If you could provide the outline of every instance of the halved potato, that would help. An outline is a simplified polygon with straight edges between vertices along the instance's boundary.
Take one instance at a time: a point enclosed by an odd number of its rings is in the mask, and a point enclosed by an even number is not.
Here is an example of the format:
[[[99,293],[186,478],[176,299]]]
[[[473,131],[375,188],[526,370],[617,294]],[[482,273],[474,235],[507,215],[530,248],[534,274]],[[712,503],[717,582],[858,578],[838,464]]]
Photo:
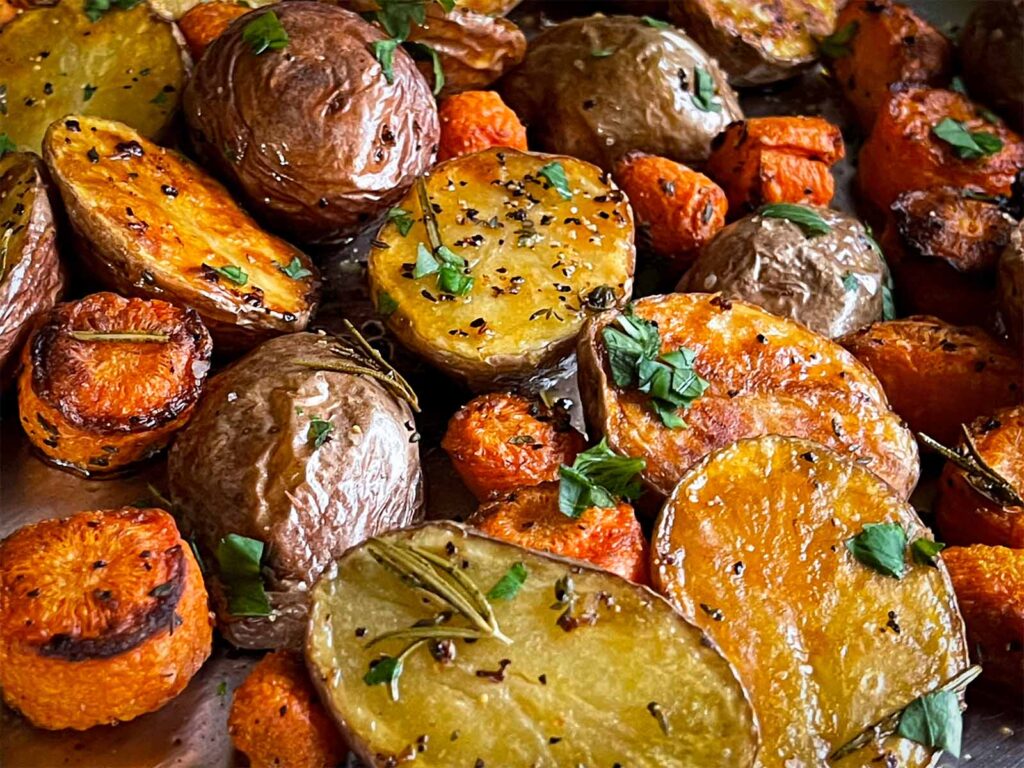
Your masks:
[[[498,380],[524,378],[558,362],[571,350],[595,291],[601,294],[602,307],[625,304],[631,294],[634,263],[633,218],[625,197],[596,166],[568,157],[495,148],[440,163],[398,206],[413,220],[403,236],[401,219],[392,218],[380,232],[368,259],[371,288],[378,310],[388,315],[387,324],[405,345],[445,371],[476,385],[494,387]],[[420,246],[429,254],[436,247],[428,234],[421,194],[429,201],[431,220],[436,220],[440,242],[466,262],[473,286],[462,296],[440,290],[438,274],[414,277]],[[565,186],[557,190],[548,176],[556,178],[564,172]]]
[[[172,118],[191,64],[177,28],[141,3],[128,11],[112,8],[94,22],[86,14],[83,1],[66,0],[50,7],[37,7],[23,12],[0,30],[0,128],[18,146],[38,152],[48,126],[55,120],[73,113],[123,120],[148,138],[159,138]]]
[[[124,124],[78,115],[55,122],[47,132],[43,155],[62,195],[73,230],[80,240],[79,252],[98,279],[122,293],[163,298],[195,307],[218,343],[230,347],[249,347],[272,335],[302,330],[308,323],[317,301],[319,278],[313,262],[295,247],[261,230],[220,185],[185,157],[148,141]]]
[[[63,290],[65,283],[65,271],[58,257],[54,216],[48,194],[49,186],[43,178],[43,165],[36,156],[28,153],[13,153],[0,158],[0,389],[13,374],[18,352],[31,330],[30,318],[52,308]]]
[[[773,315],[753,305],[716,294],[693,293],[646,297],[633,305],[636,316],[658,323],[662,354],[684,347],[696,352],[693,367],[710,385],[681,415],[689,426],[676,429],[665,426],[643,392],[617,387],[612,379],[602,329],[620,315],[610,311],[594,317],[582,334],[578,352],[580,392],[592,435],[604,435],[616,453],[646,458],[645,481],[658,495],[667,496],[687,469],[705,455],[736,440],[766,434],[780,434],[817,440],[857,461],[888,482],[906,499],[917,482],[919,470],[917,447],[913,437],[890,408],[878,380],[846,350],[796,322]]]
[[[765,84],[791,77],[818,58],[818,44],[816,39],[832,33],[841,2],[834,0],[674,0],[670,6],[670,16],[714,58],[727,73],[731,84],[741,86]]]
[[[685,616],[702,628],[733,662],[750,694],[761,725],[763,741],[758,764],[764,768],[825,765],[827,758],[869,726],[950,680],[969,665],[964,629],[948,574],[940,560],[933,566],[916,564],[906,551],[903,578],[884,575],[854,558],[846,544],[869,524],[899,524],[909,541],[931,537],[911,507],[874,475],[819,444],[799,439],[769,436],[741,441],[712,454],[684,474],[654,528],[652,572],[654,583]],[[931,764],[931,750],[895,737],[872,743],[833,765],[852,766],[894,765],[906,768]],[[884,752],[893,752],[892,761],[881,758]]]
[[[735,768],[752,765],[758,739],[755,719],[731,668],[704,636],[648,589],[584,565],[487,538],[450,523],[435,523],[374,538],[348,551],[337,563],[337,574],[321,579],[314,589],[306,652],[313,679],[353,748],[370,766],[392,766],[413,755],[417,766],[595,766]],[[454,633],[472,624],[458,613],[445,619],[445,605],[402,579],[377,558],[394,556],[421,552],[439,564],[432,567],[447,582],[469,583],[462,593],[479,590],[473,605],[489,604],[497,634],[440,643],[440,648],[419,647],[405,656],[394,701],[386,684],[372,685],[363,680],[385,655],[397,656],[410,641],[394,638],[371,644],[380,634],[406,628],[423,619]],[[483,596],[518,570],[522,588],[502,598]]]

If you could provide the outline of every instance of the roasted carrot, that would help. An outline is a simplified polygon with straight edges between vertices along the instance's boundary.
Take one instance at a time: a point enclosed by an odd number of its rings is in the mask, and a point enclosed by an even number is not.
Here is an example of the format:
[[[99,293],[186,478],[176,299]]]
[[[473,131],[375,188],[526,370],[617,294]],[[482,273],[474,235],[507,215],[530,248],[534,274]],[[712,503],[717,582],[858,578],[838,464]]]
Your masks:
[[[438,161],[476,152],[495,146],[504,146],[522,150],[527,150],[526,131],[516,114],[505,104],[497,93],[492,91],[465,91],[443,100],[439,108],[441,132],[438,154]]]
[[[709,174],[726,192],[731,217],[737,217],[764,204],[781,202],[828,205],[834,194],[834,183],[829,168],[846,154],[841,134],[837,127],[819,117],[775,116],[754,118],[733,123],[713,141],[707,168]]]
[[[224,32],[234,19],[249,12],[250,8],[245,4],[234,2],[215,1],[196,5],[186,12],[177,22],[194,59],[198,60],[209,45]]]
[[[638,583],[647,583],[647,543],[630,504],[621,500],[614,508],[589,508],[575,519],[559,512],[559,484],[546,483],[541,485],[519,489],[498,500],[482,505],[469,522],[483,533],[526,547],[586,561]]]
[[[683,266],[689,265],[695,258],[700,247],[709,240],[724,226],[728,205],[725,194],[710,178],[684,165],[665,158],[634,151],[626,154],[616,163],[613,173],[614,179],[626,193],[636,218],[640,236],[652,251]]]
[[[22,528],[0,543],[0,685],[5,703],[23,713],[36,727],[81,729],[128,720],[159,708],[183,690],[211,652],[212,626],[202,574],[189,546],[179,534],[173,518],[162,509],[128,509],[83,512],[64,519],[51,519]]]
[[[482,501],[515,489],[557,479],[559,466],[572,463],[574,458],[585,446],[583,437],[569,425],[567,411],[558,404],[549,407],[540,400],[510,393],[491,393],[473,399],[459,410],[451,419],[441,444],[451,459],[456,470],[468,488]]]

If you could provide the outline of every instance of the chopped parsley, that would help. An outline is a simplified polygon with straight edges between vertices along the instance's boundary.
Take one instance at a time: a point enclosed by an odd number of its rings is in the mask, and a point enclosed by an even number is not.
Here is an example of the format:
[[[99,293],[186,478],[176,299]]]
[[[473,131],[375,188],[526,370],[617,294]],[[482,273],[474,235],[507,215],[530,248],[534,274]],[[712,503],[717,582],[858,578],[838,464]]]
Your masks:
[[[277,269],[290,278],[297,280],[312,275],[312,272],[304,267],[298,256],[294,256],[288,265],[284,266],[275,262]]]
[[[527,579],[528,573],[525,563],[517,562],[511,566],[508,570],[490,590],[486,595],[489,600],[505,600],[514,599]]]
[[[276,51],[285,48],[289,42],[289,38],[278,17],[274,11],[269,11],[258,16],[246,24],[243,30],[243,41],[249,44],[251,52],[255,55],[260,55],[267,51]]]
[[[935,565],[937,557],[942,550],[947,546],[944,543],[925,538],[918,538],[913,541],[911,545],[912,556],[916,562],[922,565]]]
[[[560,162],[556,161],[543,166],[539,169],[538,173],[547,180],[563,199],[568,200],[572,199],[573,195],[569,185],[565,170],[563,166]]]
[[[314,450],[318,449],[326,443],[334,430],[334,425],[328,420],[316,417],[312,417],[307,431],[307,442],[311,443]]]
[[[757,213],[764,218],[776,218],[785,219],[795,224],[808,236],[829,234],[832,230],[831,226],[813,209],[805,205],[786,203],[775,203],[761,207]]]
[[[620,498],[635,499],[642,493],[642,487],[638,475],[646,466],[646,459],[619,455],[610,449],[605,438],[597,445],[579,454],[571,467],[564,465],[560,466],[559,510],[568,517],[577,518],[592,507],[614,508]]]
[[[240,286],[246,285],[248,281],[248,274],[240,267],[231,265],[220,267],[211,267],[217,274]]]
[[[386,218],[386,222],[394,222],[401,236],[405,237],[411,229],[414,223],[414,220],[410,212],[400,207],[389,208]]]
[[[435,96],[439,95],[444,87],[446,81],[442,62],[437,50],[430,46],[423,43],[406,42],[405,47],[417,58],[429,59],[431,61],[434,83],[432,91]]]
[[[905,531],[898,523],[880,523],[878,524],[866,524],[861,532],[846,542],[846,548],[857,560],[881,573],[898,579],[902,578],[906,570],[905,557],[907,538]]]
[[[393,39],[386,39],[372,42],[371,48],[375,58],[381,66],[383,73],[388,84],[394,84],[394,70],[393,68],[395,51],[398,45],[397,41]]]
[[[999,152],[1003,147],[1002,139],[991,133],[970,131],[963,122],[946,117],[932,128],[932,133],[938,138],[951,145],[959,158],[967,160],[977,159]]]
[[[697,65],[694,70],[695,89],[692,95],[693,103],[703,112],[722,112],[722,103],[715,100],[716,89],[713,78],[707,70]]]
[[[83,86],[83,102],[89,102],[99,87],[88,84]]]
[[[819,49],[825,57],[835,59],[850,55],[851,51],[849,45],[859,29],[859,22],[854,20],[849,22],[832,34],[820,40]]]
[[[956,757],[960,756],[962,737],[962,716],[957,695],[951,691],[939,690],[922,696],[909,704],[901,713],[897,731],[898,735],[927,746],[941,749]]]
[[[220,540],[216,553],[219,569],[219,576],[227,595],[229,612],[235,616],[269,616],[270,606],[261,575],[261,561],[264,550],[264,542],[232,533]]]
[[[392,315],[399,307],[398,303],[390,294],[385,291],[380,291],[377,296],[377,309],[379,314],[385,317]]]
[[[0,133],[0,158],[2,158],[5,154],[12,153],[17,151],[17,146],[9,136],[7,133]]]
[[[85,15],[94,23],[98,21],[104,14],[113,9],[129,10],[140,4],[143,0],[86,0],[84,7]]]

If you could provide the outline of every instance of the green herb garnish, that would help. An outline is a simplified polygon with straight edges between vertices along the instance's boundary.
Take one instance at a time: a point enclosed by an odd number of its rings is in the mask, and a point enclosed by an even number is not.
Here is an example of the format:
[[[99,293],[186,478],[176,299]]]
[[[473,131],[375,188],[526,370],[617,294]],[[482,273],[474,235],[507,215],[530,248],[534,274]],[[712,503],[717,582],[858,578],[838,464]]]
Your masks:
[[[787,220],[797,225],[803,232],[807,236],[821,235],[828,234],[832,231],[831,227],[817,211],[805,205],[786,203],[776,203],[763,206],[756,213],[765,218],[777,218]]]
[[[993,134],[985,132],[971,132],[964,123],[947,117],[935,125],[932,129],[934,135],[952,146],[959,159],[976,159],[999,152],[1003,146],[1001,139]]]
[[[104,14],[113,9],[129,10],[140,4],[143,0],[86,0],[84,7],[85,15],[94,23],[100,19]]]
[[[847,549],[860,562],[884,574],[898,579],[902,578],[906,570],[905,557],[907,538],[905,531],[898,523],[878,523],[876,524],[866,524],[861,532],[845,542]]]
[[[381,684],[388,684],[391,689],[391,694],[394,701],[399,698],[397,682],[403,671],[404,655],[397,657],[385,656],[373,662],[363,679],[366,684],[371,686]]]
[[[386,222],[394,222],[401,236],[405,237],[411,229],[414,224],[414,220],[410,212],[399,207],[389,209],[386,218]]]
[[[94,94],[98,89],[98,87],[87,84],[83,86],[83,101],[86,102],[90,101]]]
[[[406,42],[405,46],[415,58],[429,59],[431,61],[434,83],[432,92],[435,96],[439,95],[444,87],[446,81],[442,61],[439,54],[436,49],[423,43]]]
[[[820,40],[819,44],[819,48],[822,54],[827,57],[833,59],[844,57],[849,55],[851,51],[849,45],[859,29],[859,22],[855,20],[848,23],[832,34]]]
[[[486,595],[489,600],[505,600],[514,599],[527,579],[528,573],[525,563],[517,562],[511,566],[508,570]]]
[[[643,21],[647,26],[658,29],[662,29],[670,27],[669,23],[646,15],[641,17]]]
[[[383,73],[388,84],[394,84],[394,72],[393,67],[395,51],[398,45],[397,41],[393,39],[386,39],[372,42],[371,48],[375,58],[381,66]]]
[[[853,292],[858,290],[860,283],[856,276],[850,272],[845,272],[842,278],[843,285],[846,292]]]
[[[432,0],[376,0],[377,9],[372,16],[384,29],[391,37],[400,42],[406,40],[410,33],[412,25],[423,25],[426,19],[426,7],[431,4]],[[455,0],[436,0],[445,12],[449,12],[454,8]]]
[[[540,168],[538,172],[540,176],[544,177],[555,189],[563,199],[568,200],[572,199],[573,195],[569,185],[563,165],[559,162],[555,161]]]
[[[417,279],[437,273],[441,265],[424,243],[419,243],[417,247],[417,256],[412,275],[414,279]]]
[[[7,133],[0,133],[0,158],[9,153],[17,152],[17,146],[9,136]]]
[[[707,70],[702,67],[697,66],[694,70],[695,89],[692,95],[693,102],[702,112],[722,112],[722,103],[715,100],[716,89],[713,78]]]
[[[468,274],[468,263],[443,244],[423,178],[421,177],[415,182],[423,215],[424,222],[431,248],[419,243],[417,250],[417,260],[412,273],[414,279],[436,273],[438,277],[438,286],[441,291],[454,295],[463,296],[470,292],[474,283],[474,278]]]
[[[242,36],[244,41],[249,44],[251,52],[255,55],[259,55],[267,51],[276,51],[285,48],[289,42],[289,38],[278,17],[274,11],[269,11],[260,15],[245,25]]]
[[[325,420],[317,417],[313,417],[310,422],[307,432],[307,442],[311,443],[314,449],[319,449],[330,437],[334,429],[334,425],[329,420]]]
[[[394,313],[399,307],[398,303],[390,294],[385,291],[380,291],[377,296],[377,311],[381,316],[388,317]]]
[[[216,552],[219,569],[219,577],[227,594],[229,612],[235,616],[270,616],[270,605],[263,583],[261,571],[261,561],[264,550],[264,542],[232,533],[221,539]]]
[[[957,75],[952,78],[950,86],[950,89],[956,92],[966,96],[968,93],[966,86],[961,76]]]
[[[590,508],[614,508],[619,498],[636,499],[643,490],[638,475],[646,466],[645,459],[619,455],[610,449],[605,438],[597,445],[579,454],[571,467],[564,465],[560,467],[559,510],[568,517],[577,518]]]
[[[227,694],[227,690],[228,686],[226,681],[221,681],[217,687],[216,692],[219,697],[223,697]]]
[[[942,550],[947,546],[943,543],[924,538],[917,538],[911,544],[911,549],[914,560],[919,564],[924,565],[935,565],[937,557]]]
[[[922,696],[912,702],[903,710],[897,731],[898,735],[924,745],[944,750],[955,757],[960,757],[962,734],[962,717],[958,696],[950,691],[940,690]]]
[[[155,97],[148,102],[157,105],[164,105],[167,101],[167,93],[161,90],[154,96]]]
[[[591,49],[591,56],[595,58],[604,58],[609,57],[615,53],[616,49],[612,48],[606,48],[602,49]]]
[[[297,280],[312,275],[312,272],[304,267],[298,256],[294,256],[287,266],[283,266],[279,263],[275,262],[277,269],[290,278]]]
[[[220,267],[211,267],[213,271],[234,283],[240,286],[246,285],[248,281],[248,275],[241,267],[231,265]]]

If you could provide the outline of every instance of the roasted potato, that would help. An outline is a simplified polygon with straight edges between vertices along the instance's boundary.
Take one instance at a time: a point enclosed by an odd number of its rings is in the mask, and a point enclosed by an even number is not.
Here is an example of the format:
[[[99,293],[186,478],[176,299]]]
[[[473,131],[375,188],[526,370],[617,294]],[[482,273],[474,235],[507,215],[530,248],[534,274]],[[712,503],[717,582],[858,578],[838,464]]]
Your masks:
[[[825,206],[831,202],[834,192],[834,181],[829,168],[846,155],[841,133],[838,127],[819,117],[789,116],[769,116],[733,122],[712,141],[712,152],[707,164],[708,173],[722,186],[728,198],[731,217],[738,217],[764,204],[777,203],[811,204]]]
[[[466,381],[471,387],[490,389],[533,376],[557,364],[573,347],[589,306],[609,307],[624,304],[631,294],[634,258],[632,214],[625,198],[596,167],[572,158],[496,148],[441,163],[399,203],[399,212],[381,230],[368,257],[370,285],[378,309],[400,341],[445,372]]]
[[[188,544],[181,538],[173,518],[162,509],[128,509],[82,512],[67,518],[47,520],[21,528],[0,542],[0,685],[5,703],[25,715],[34,726],[50,729],[80,729],[126,721],[158,709],[181,692],[211,653],[212,628],[202,574]]]
[[[369,765],[383,768],[411,755],[422,766],[628,765],[634,768],[742,768],[753,765],[758,739],[754,716],[730,668],[711,643],[652,592],[609,573],[477,535],[446,522],[391,534],[351,549],[337,563],[337,574],[322,578],[315,587],[306,650],[312,677],[354,751]],[[453,604],[399,577],[405,573],[434,574],[445,580],[442,592],[470,603],[465,610],[441,612]],[[386,636],[421,620],[439,624],[435,642]]]
[[[569,411],[557,402],[551,408],[540,399],[509,393],[489,393],[473,399],[457,411],[450,420],[441,444],[467,488],[481,501],[524,487],[557,480],[559,466],[572,464],[577,454],[585,448],[585,439],[571,426]]]
[[[368,536],[415,521],[420,515],[422,484],[418,444],[411,404],[417,402],[400,377],[355,341],[312,334],[293,334],[269,340],[213,379],[187,427],[178,436],[169,455],[168,472],[171,496],[184,524],[193,532],[210,570],[209,578],[223,634],[235,645],[248,648],[298,647],[304,631],[309,587],[334,558]],[[232,533],[263,543],[262,578],[270,609],[246,616],[232,611],[234,588],[215,555],[222,541]]]
[[[506,106],[495,91],[465,91],[445,99],[439,106],[439,115],[441,129],[438,153],[438,162],[494,147],[508,147],[525,151],[527,147],[526,129],[512,110]]]
[[[957,327],[927,316],[914,317],[877,323],[843,337],[839,342],[877,376],[894,410],[914,432],[922,432],[945,444],[955,443],[960,433],[960,425],[1000,407],[1024,402],[1024,363],[1011,347],[995,339],[977,327]]]
[[[995,278],[995,266],[1016,224],[1011,217],[1002,211],[998,203],[972,191],[951,187],[938,187],[933,189],[906,192],[898,196],[892,205],[880,243],[892,269],[899,304],[906,313],[933,315],[954,324],[967,325],[990,325]]]
[[[1020,348],[1024,343],[1024,222],[1011,231],[1010,241],[1001,255],[998,265],[998,293],[1000,313],[1011,340]]]
[[[669,16],[692,37],[719,63],[734,86],[752,86],[775,82],[794,76],[818,58],[817,38],[829,35],[835,27],[837,11],[843,4],[834,0],[745,0],[673,0],[670,4]]]
[[[55,219],[50,200],[50,186],[38,157],[27,153],[14,153],[0,156],[0,389],[13,377],[20,349],[31,331],[33,318],[51,309],[64,291],[66,280],[65,269],[58,256]]]
[[[268,654],[256,664],[234,694],[228,721],[228,729],[234,746],[248,758],[251,768],[332,768],[344,764],[347,751],[338,730],[321,703],[311,682],[302,657],[293,651],[278,651]]]
[[[559,483],[545,483],[540,485],[518,489],[502,498],[483,504],[469,520],[469,525],[487,535],[528,548],[584,561],[637,583],[647,584],[648,546],[631,504],[620,500],[613,508],[590,507],[575,519],[566,515],[559,510]]]
[[[1009,503],[988,491],[982,478],[947,461],[939,484],[935,510],[937,527],[944,541],[959,545],[979,544],[996,545],[1024,549],[1024,506]],[[986,465],[1008,483],[1018,496],[1024,497],[1024,452],[1020,449],[1024,442],[1024,405],[1000,409],[977,418],[967,428],[975,453]],[[962,435],[957,441],[963,450],[966,441]]]
[[[801,210],[818,218],[829,231],[819,234],[808,232],[792,220],[753,213],[727,226],[704,248],[676,289],[685,292],[721,292],[730,298],[742,299],[778,315],[796,320],[824,336],[833,338],[883,318],[890,277],[885,260],[862,224],[848,214],[826,208],[800,206]]]
[[[977,663],[982,664],[984,679],[1013,693],[1019,698],[1024,691],[1024,550],[995,546],[950,547],[942,552],[942,560],[949,572],[966,625],[968,642]]]
[[[224,188],[183,156],[148,141],[125,125],[96,118],[70,116],[51,125],[44,142],[44,157],[61,193],[83,259],[96,278],[122,293],[170,299],[196,308],[219,345],[228,349],[250,347],[271,335],[305,329],[318,301],[319,275],[311,260],[296,248],[264,232],[238,207]]]
[[[767,768],[831,765],[855,767],[886,764],[922,768],[935,764],[931,749],[894,736],[871,741],[845,758],[828,758],[878,721],[951,680],[968,666],[967,643],[949,577],[940,561],[932,567],[915,563],[904,549],[910,541],[931,536],[909,504],[876,476],[816,442],[768,435],[726,446],[687,470],[656,522],[652,543],[652,577],[659,591],[736,661],[738,673],[751,696],[763,732],[758,764]],[[894,556],[884,574],[855,557],[851,545],[871,525],[898,525]]]
[[[1000,2],[982,2],[974,4],[971,13],[963,27],[959,39],[959,56],[965,80],[972,94],[998,111],[1016,131],[1024,131],[1024,3],[1020,0],[1004,0]]]
[[[680,30],[670,27],[654,27],[635,17],[595,17],[571,19],[545,30],[532,40],[524,62],[503,78],[499,87],[505,100],[529,126],[532,147],[570,155],[611,170],[616,160],[633,149],[690,164],[703,161],[709,155],[711,140],[730,122],[744,118],[737,99],[716,62]]]
[[[937,87],[945,86],[949,80],[952,58],[952,44],[942,33],[903,4],[884,0],[850,0],[838,14],[835,36],[823,42],[823,51],[828,58],[838,87],[865,131],[870,130],[877,114],[889,95],[889,86],[898,82],[916,83]]]
[[[646,458],[644,478],[655,493],[666,497],[687,469],[705,455],[736,440],[766,434],[784,434],[816,440],[857,461],[891,484],[905,498],[918,481],[918,454],[914,438],[891,410],[877,379],[842,348],[793,321],[773,315],[755,306],[716,295],[693,293],[646,297],[632,304],[634,317],[656,323],[662,355],[684,348],[694,353],[692,370],[708,382],[707,388],[682,415],[687,426],[674,428],[665,424],[647,395],[634,388],[616,386],[604,330],[614,322],[621,328],[621,314],[612,311],[593,317],[582,333],[578,350],[580,387],[590,435],[606,437],[610,447],[619,454]]]
[[[912,84],[895,84],[880,111],[868,139],[861,148],[858,165],[858,186],[861,196],[880,211],[886,211],[901,192],[944,186],[972,187],[989,194],[1008,194],[1018,169],[1024,164],[1024,142],[998,120],[991,124],[963,94]],[[958,147],[937,135],[936,130],[963,146]],[[988,137],[981,146],[974,137],[979,135]]]
[[[19,410],[22,427],[35,449],[53,463],[89,476],[119,471],[162,450],[187,421],[197,403],[210,364],[212,342],[196,311],[158,300],[126,299],[112,293],[100,293],[58,306],[45,315],[22,352],[23,366],[19,381]]]
[[[188,10],[178,21],[178,26],[188,46],[193,59],[198,60],[211,42],[222,34],[234,19],[249,12],[252,8],[247,4],[242,4],[225,0],[215,0],[211,2],[203,2]]]
[[[112,8],[93,21],[82,2],[67,0],[53,6],[28,9],[0,29],[0,133],[6,133],[16,146],[39,153],[47,127],[54,121],[69,114],[89,115],[124,121],[150,139],[160,138],[175,112],[191,64],[176,26],[155,14],[145,2],[126,10]]]
[[[301,242],[332,244],[356,233],[403,195],[414,179],[430,166],[438,139],[437,109],[429,86],[403,48],[394,49],[386,70],[374,55],[374,47],[385,40],[383,33],[354,13],[325,3],[300,1],[277,4],[272,11],[288,39],[284,47],[255,54],[245,30],[271,11],[257,11],[237,20],[207,48],[184,94],[184,110],[193,143],[202,160],[239,190],[249,208],[276,229]]]

